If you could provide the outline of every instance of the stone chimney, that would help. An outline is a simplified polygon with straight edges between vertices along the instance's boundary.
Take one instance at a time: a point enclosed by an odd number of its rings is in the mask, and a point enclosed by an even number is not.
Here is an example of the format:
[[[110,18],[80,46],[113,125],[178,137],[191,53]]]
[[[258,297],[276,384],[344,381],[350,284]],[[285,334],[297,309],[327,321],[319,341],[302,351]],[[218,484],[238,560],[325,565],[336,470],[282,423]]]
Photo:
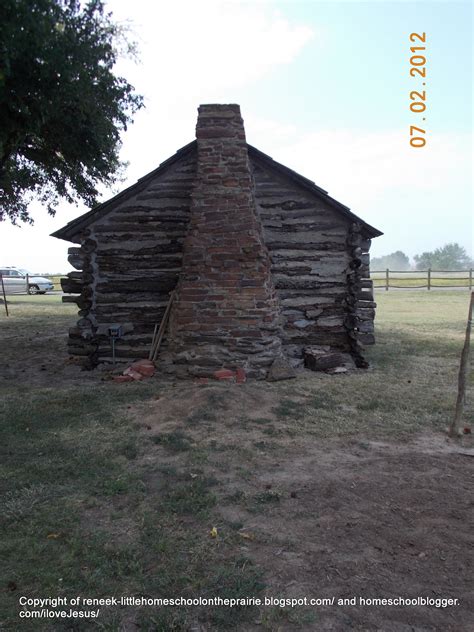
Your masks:
[[[262,228],[256,210],[244,128],[239,105],[212,105],[200,105],[196,131],[197,143],[197,173],[192,194],[189,231],[184,243],[183,265],[170,318],[170,349],[177,374],[206,376],[221,368],[235,369],[242,366],[250,377],[265,377],[272,362],[281,355],[281,327],[278,303],[270,272],[270,258],[263,240]]]

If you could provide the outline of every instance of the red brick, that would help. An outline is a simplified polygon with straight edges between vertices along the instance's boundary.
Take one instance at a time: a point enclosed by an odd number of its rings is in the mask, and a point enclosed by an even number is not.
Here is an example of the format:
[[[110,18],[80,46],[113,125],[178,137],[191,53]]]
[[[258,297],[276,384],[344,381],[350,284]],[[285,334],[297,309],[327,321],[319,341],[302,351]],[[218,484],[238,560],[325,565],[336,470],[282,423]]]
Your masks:
[[[214,374],[213,374],[215,378],[220,380],[225,379],[231,379],[235,377],[235,373],[232,371],[228,369],[222,369],[215,371]]]
[[[236,371],[236,382],[240,384],[246,382],[246,374],[244,369],[242,368],[238,368]]]
[[[155,372],[155,368],[153,362],[150,360],[144,359],[135,362],[131,364],[130,369],[131,369],[141,374],[142,376],[149,377],[153,376]]]
[[[143,379],[143,375],[130,367],[124,370],[123,375],[123,376],[127,377],[131,377],[133,380],[140,381]]]

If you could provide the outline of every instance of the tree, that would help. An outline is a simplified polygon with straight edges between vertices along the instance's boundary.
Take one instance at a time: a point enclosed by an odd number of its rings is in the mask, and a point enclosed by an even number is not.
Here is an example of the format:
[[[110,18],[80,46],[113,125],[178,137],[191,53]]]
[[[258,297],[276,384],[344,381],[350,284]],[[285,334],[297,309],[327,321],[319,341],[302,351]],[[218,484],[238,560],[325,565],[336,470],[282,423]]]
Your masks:
[[[83,7],[78,0],[1,0],[0,12],[0,221],[9,218],[16,224],[18,220],[32,222],[27,208],[33,198],[39,199],[53,216],[60,198],[70,202],[82,201],[91,207],[97,202],[97,184],[109,185],[116,181],[123,164],[119,159],[120,134],[132,120],[133,114],[143,105],[142,99],[125,79],[114,75],[113,68],[119,54],[118,47],[125,41],[121,27],[113,23],[111,14],[105,12],[102,0],[91,0]],[[126,54],[133,54],[133,46],[127,45]]]
[[[406,254],[401,251],[397,251],[395,252],[384,256],[372,258],[371,261],[371,268],[374,270],[383,270],[388,269],[401,271],[410,269],[410,263],[409,258]]]
[[[437,270],[460,270],[468,268],[472,265],[472,261],[467,254],[465,249],[457,243],[448,243],[442,247],[438,248],[431,252],[423,252],[422,254],[414,256],[417,270],[425,270],[429,268]]]

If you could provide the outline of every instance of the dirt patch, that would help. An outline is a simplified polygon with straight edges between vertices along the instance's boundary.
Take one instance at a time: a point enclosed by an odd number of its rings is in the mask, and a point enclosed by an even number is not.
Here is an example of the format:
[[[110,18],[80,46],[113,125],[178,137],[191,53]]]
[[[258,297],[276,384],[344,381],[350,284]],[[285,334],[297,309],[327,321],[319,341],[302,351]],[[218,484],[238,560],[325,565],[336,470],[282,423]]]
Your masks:
[[[108,542],[113,545],[125,546],[134,542],[138,535],[138,529],[134,515],[129,515],[130,503],[126,495],[122,495],[111,499],[111,500],[105,503],[103,499],[95,505],[83,507],[81,513],[81,524],[85,534],[94,534],[98,532],[107,533]]]
[[[152,467],[153,462],[179,469],[198,465],[201,475],[220,481],[214,488],[221,522],[216,525],[220,537],[226,538],[233,529],[240,535],[240,551],[265,571],[266,595],[281,598],[340,598],[449,597],[459,599],[459,605],[446,608],[423,606],[328,606],[287,609],[263,608],[260,620],[245,630],[347,630],[422,631],[435,630],[458,631],[474,629],[473,601],[469,579],[472,556],[472,538],[469,525],[473,505],[470,490],[474,474],[474,459],[459,452],[472,454],[472,441],[466,436],[461,446],[439,434],[422,434],[403,444],[360,438],[318,439],[277,413],[273,388],[249,384],[242,386],[179,387],[151,403],[142,404],[132,412],[142,429],[145,462]],[[235,431],[237,422],[242,425],[238,435]],[[153,471],[147,484],[152,486]]]

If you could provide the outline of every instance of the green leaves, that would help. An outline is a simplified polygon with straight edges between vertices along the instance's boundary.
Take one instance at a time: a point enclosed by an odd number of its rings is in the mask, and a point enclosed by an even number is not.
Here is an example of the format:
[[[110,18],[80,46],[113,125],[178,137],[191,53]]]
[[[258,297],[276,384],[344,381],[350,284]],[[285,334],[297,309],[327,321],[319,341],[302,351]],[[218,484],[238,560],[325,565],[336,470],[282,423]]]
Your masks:
[[[448,271],[455,270],[462,270],[471,267],[472,263],[465,249],[457,243],[449,243],[430,252],[423,252],[422,254],[414,256],[417,270],[425,270],[429,268]]]
[[[101,0],[93,0],[82,8],[77,0],[3,0],[0,9],[0,178],[0,219],[10,218],[12,222],[29,221],[28,205],[32,198],[39,199],[53,215],[61,197],[69,202],[82,201],[91,206],[96,203],[98,183],[109,185],[115,181],[122,165],[119,159],[120,134],[132,120],[133,114],[143,106],[142,99],[125,79],[114,75],[113,70],[124,35],[123,28],[113,23],[111,14],[106,14]],[[134,50],[127,44],[129,52]]]

